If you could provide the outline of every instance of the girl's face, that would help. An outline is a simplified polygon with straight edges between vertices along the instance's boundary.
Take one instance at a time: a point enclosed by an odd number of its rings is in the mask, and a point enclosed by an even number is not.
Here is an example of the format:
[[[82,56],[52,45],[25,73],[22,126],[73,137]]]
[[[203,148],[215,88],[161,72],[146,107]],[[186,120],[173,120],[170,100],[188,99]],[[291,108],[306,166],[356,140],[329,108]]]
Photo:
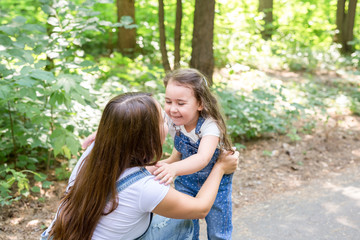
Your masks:
[[[195,128],[199,117],[199,113],[203,108],[202,104],[199,103],[195,97],[193,91],[190,87],[185,85],[181,85],[174,80],[170,80],[166,88],[165,97],[165,104],[164,108],[169,117],[171,118],[175,125],[183,125],[188,132]]]

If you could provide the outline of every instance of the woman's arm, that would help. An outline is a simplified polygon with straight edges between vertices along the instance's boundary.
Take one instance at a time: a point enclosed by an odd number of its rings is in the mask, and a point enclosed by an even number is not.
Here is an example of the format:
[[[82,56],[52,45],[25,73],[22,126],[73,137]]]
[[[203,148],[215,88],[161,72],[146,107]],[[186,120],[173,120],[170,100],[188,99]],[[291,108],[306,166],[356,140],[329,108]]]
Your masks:
[[[153,211],[155,213],[166,217],[180,219],[195,219],[204,218],[210,210],[215,200],[222,177],[225,174],[229,174],[235,171],[238,164],[239,151],[235,151],[232,155],[228,152],[221,154],[204,184],[201,188],[196,197],[192,197],[182,193],[172,188],[169,189],[169,191],[165,197],[157,206]]]

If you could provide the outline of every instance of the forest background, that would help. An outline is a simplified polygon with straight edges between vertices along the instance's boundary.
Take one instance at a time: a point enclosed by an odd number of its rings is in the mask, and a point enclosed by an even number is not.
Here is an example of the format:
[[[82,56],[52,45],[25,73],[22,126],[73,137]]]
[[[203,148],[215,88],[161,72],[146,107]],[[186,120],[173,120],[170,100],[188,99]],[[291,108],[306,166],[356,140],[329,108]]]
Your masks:
[[[129,91],[150,91],[162,103],[164,96],[163,78],[170,69],[193,67],[200,69],[211,80],[213,91],[217,94],[227,120],[228,131],[237,149],[245,148],[246,141],[277,135],[287,136],[291,142],[300,141],[300,133],[310,133],[329,119],[328,107],[333,107],[338,114],[348,111],[353,115],[360,115],[359,67],[360,63],[360,16],[357,0],[274,0],[204,0],[188,1],[174,0],[160,1],[60,0],[1,0],[0,9],[0,206],[9,205],[21,199],[32,197],[39,201],[46,201],[45,193],[55,181],[67,179],[81,152],[80,144],[83,138],[95,131],[104,105],[112,96]],[[273,75],[279,72],[294,72],[302,75],[302,81],[286,81]],[[318,80],[317,76],[336,76],[325,83]],[[171,150],[171,140],[163,147],[167,155]],[[263,155],[271,156],[273,152],[264,150]]]

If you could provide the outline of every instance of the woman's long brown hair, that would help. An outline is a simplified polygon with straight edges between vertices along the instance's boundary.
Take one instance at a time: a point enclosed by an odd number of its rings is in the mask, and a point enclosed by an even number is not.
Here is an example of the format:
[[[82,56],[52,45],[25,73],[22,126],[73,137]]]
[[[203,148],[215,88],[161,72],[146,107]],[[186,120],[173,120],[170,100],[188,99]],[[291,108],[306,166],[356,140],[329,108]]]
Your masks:
[[[116,187],[116,182],[125,169],[137,166],[143,166],[155,164],[159,160],[162,155],[161,136],[160,122],[161,118],[158,106],[156,102],[150,94],[142,93],[128,93],[112,98],[104,109],[98,128],[94,146],[91,152],[84,161],[78,173],[74,184],[65,195],[61,201],[57,218],[50,234],[57,240],[78,240],[82,239],[87,240],[91,238],[97,224],[102,215],[108,214],[115,210],[118,205],[118,201]],[[111,204],[111,208],[107,211],[104,210],[109,200]]]
[[[208,82],[205,77],[201,72],[196,69],[190,68],[185,69],[178,69],[168,73],[165,77],[163,82],[166,87],[170,81],[174,81],[181,85],[183,85],[191,88],[197,101],[203,105],[203,110],[199,113],[202,117],[206,118],[210,117],[214,119],[218,126],[220,130],[221,134],[220,138],[221,148],[225,149],[234,153],[232,146],[231,140],[227,133],[225,121],[220,109],[218,102],[215,95],[211,92],[209,87]]]

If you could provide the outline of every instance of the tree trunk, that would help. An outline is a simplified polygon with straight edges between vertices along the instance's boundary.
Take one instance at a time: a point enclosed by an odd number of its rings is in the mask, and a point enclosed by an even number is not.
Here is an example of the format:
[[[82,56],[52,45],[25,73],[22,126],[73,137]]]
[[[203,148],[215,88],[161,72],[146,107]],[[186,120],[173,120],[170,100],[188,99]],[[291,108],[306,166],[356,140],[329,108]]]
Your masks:
[[[180,53],[181,35],[181,31],[182,13],[182,2],[181,0],[177,0],[176,13],[176,23],[174,33],[174,69],[176,69],[180,68]]]
[[[335,37],[335,41],[341,44],[342,48],[341,47],[341,52],[345,54],[349,54],[353,52],[354,51],[353,46],[348,44],[348,42],[353,40],[353,30],[355,22],[355,16],[356,10],[357,0],[338,0],[337,5],[336,24],[338,32]],[[346,4],[348,4],[348,5],[346,9]],[[345,11],[347,8],[347,12]]]
[[[267,40],[271,38],[273,30],[273,0],[259,0],[259,6],[258,11],[264,13],[264,28],[261,32],[262,36],[263,39]]]
[[[119,27],[118,30],[118,48],[121,53],[127,56],[132,57],[134,56],[134,52],[136,45],[136,30],[135,28],[129,29],[127,29],[123,27]],[[118,22],[120,22],[122,17],[125,16],[130,16],[133,20],[135,24],[135,0],[116,0],[117,8],[117,18]]]
[[[165,71],[169,71],[171,70],[167,54],[166,43],[165,27],[164,22],[164,5],[163,0],[159,0],[159,14],[158,12],[159,18],[159,25],[160,43],[160,51],[161,51],[163,67],[164,67]]]
[[[198,69],[200,71],[208,78],[210,85],[212,84],[212,78],[214,65],[213,50],[213,36],[214,28],[215,6],[215,0],[196,0],[195,2],[194,23],[192,45],[192,52],[190,64],[190,67]]]

